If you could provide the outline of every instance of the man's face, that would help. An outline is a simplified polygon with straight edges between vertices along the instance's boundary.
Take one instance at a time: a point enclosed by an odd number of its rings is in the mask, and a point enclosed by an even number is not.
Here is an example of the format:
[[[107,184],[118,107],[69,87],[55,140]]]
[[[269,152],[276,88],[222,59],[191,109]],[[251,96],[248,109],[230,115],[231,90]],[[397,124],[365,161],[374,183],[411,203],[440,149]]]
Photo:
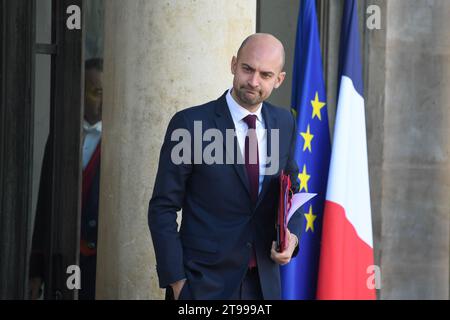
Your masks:
[[[238,57],[233,57],[231,65],[231,71],[234,76],[233,83],[233,96],[237,99],[239,104],[245,108],[250,109],[254,109],[271,95],[273,89],[279,87],[285,78],[285,72],[281,72],[283,60],[281,51],[270,45],[262,44],[257,42],[255,43],[250,43],[243,47]]]
[[[100,71],[95,69],[91,69],[85,71],[85,102],[84,117],[90,124],[94,124],[101,120],[102,112],[102,95],[103,73]]]

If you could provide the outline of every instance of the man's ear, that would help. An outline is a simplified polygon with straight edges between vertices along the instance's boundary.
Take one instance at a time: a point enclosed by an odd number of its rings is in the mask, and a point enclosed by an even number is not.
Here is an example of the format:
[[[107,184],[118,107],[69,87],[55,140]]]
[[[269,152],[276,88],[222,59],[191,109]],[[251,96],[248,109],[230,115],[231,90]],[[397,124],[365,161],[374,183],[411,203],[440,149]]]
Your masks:
[[[276,82],[274,86],[275,89],[278,89],[280,87],[284,80],[286,75],[286,72],[280,72],[280,73],[277,77]]]
[[[231,62],[231,72],[234,76],[235,75],[237,64],[237,60],[236,56],[233,56]]]

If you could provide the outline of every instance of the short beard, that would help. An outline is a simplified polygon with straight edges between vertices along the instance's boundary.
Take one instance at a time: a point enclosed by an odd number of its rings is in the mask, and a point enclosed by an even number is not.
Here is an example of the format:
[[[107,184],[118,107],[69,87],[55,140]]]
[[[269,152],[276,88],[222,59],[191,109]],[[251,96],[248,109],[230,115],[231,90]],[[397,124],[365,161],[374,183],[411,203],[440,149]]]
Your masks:
[[[239,89],[240,90],[236,90],[236,94],[242,102],[243,102],[248,105],[253,106],[258,104],[262,102],[261,96],[257,90],[257,94],[258,93],[253,99],[249,99],[245,94],[245,90]]]

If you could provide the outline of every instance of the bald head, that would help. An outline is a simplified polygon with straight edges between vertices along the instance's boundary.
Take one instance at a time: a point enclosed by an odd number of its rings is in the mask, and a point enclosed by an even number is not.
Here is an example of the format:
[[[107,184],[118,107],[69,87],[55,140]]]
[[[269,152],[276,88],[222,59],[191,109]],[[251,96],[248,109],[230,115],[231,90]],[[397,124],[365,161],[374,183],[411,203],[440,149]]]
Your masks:
[[[284,47],[280,40],[279,40],[274,36],[270,34],[266,33],[256,33],[247,37],[242,43],[237,53],[237,58],[238,60],[243,51],[248,49],[253,50],[263,50],[271,52],[271,53],[279,56],[280,62],[280,71],[282,71],[284,67],[285,61],[285,52]]]
[[[283,45],[278,39],[271,35],[258,33],[250,36],[245,39],[239,49],[237,55],[232,58],[231,65],[231,71],[234,76],[233,81],[233,88],[231,94],[235,100],[243,107],[252,112],[258,109],[261,103],[269,97],[274,89],[276,89],[281,85],[285,78],[286,73],[283,71],[285,55]]]

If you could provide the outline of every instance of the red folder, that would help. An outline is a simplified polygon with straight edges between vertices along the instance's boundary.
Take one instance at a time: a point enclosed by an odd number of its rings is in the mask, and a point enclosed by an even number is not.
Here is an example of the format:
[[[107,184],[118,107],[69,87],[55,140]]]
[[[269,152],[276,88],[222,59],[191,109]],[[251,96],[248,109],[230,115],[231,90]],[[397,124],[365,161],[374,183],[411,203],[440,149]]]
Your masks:
[[[277,232],[277,251],[282,252],[288,247],[287,238],[287,217],[291,204],[292,193],[291,188],[291,183],[290,176],[285,174],[284,171],[282,171],[279,178],[280,185],[279,202],[278,208],[276,228]]]

